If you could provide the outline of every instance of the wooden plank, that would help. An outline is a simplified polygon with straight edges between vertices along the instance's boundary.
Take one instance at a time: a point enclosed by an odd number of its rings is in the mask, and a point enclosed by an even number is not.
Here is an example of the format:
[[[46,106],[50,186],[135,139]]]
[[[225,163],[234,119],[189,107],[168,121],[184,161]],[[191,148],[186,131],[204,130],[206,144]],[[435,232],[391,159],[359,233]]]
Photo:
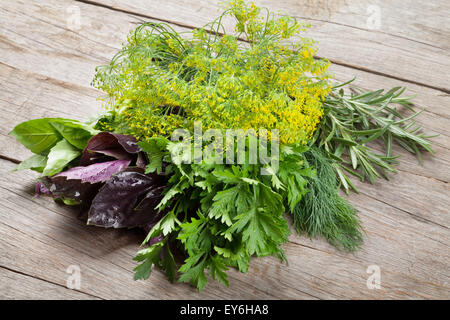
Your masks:
[[[32,198],[32,178],[28,172],[18,172],[7,176],[7,172],[13,165],[2,160],[0,175],[1,221],[0,228],[3,235],[0,253],[2,263],[15,270],[56,283],[65,283],[67,276],[65,271],[69,264],[79,265],[82,272],[82,291],[103,298],[173,298],[189,296],[193,298],[332,298],[444,298],[448,296],[448,262],[449,257],[448,242],[448,230],[438,225],[416,220],[402,211],[363,195],[352,197],[352,202],[359,210],[367,235],[365,247],[354,255],[340,253],[322,240],[310,240],[292,233],[289,244],[285,246],[289,266],[272,257],[253,259],[248,275],[232,270],[230,288],[226,290],[212,282],[201,295],[193,289],[184,284],[170,285],[160,271],[155,271],[148,281],[133,282],[131,270],[135,264],[131,259],[144,235],[138,232],[123,230],[108,230],[86,226],[76,218],[76,211],[57,205],[47,197]],[[382,290],[369,290],[366,285],[368,265],[379,265],[382,271]]]
[[[83,14],[81,29],[77,31],[66,30],[68,15],[65,9],[69,8],[72,1],[58,2],[49,1],[43,10],[39,4],[31,1],[26,3],[17,2],[15,11],[9,6],[7,11],[0,11],[3,15],[1,21],[14,21],[14,35],[5,32],[4,47],[2,54],[3,62],[19,69],[29,71],[56,79],[81,85],[88,86],[94,74],[95,67],[101,63],[106,63],[116,53],[129,30],[141,21],[139,17],[123,14],[102,8],[91,10],[92,6],[80,3],[80,10]],[[436,95],[441,95],[440,100],[434,99],[432,112],[449,117],[445,105],[448,101],[448,96],[437,91],[429,91]],[[46,55],[70,57],[73,52],[77,48],[78,58],[88,60],[80,63],[75,59],[69,61],[63,60],[45,64]],[[370,76],[370,73],[362,72],[334,65],[333,71],[347,75],[340,78],[345,79],[354,73]],[[37,30],[44,30],[37,35],[38,41],[34,41],[26,38],[28,32],[27,27],[31,24],[35,25]],[[111,30],[106,30],[95,28],[99,21],[104,25],[108,25],[108,20],[115,20]],[[90,61],[90,55],[94,50],[102,54],[98,62]],[[45,43],[51,48],[57,48],[53,51],[42,51],[39,43]],[[381,85],[390,79],[377,76],[378,81]],[[430,95],[422,95],[424,101],[430,101]],[[412,93],[420,92],[423,88],[416,86],[411,86],[417,88]],[[62,72],[70,68],[72,68],[71,72]],[[34,57],[38,62],[31,60],[30,56]],[[49,65],[58,65],[53,68],[48,68]],[[182,32],[187,29],[176,28]],[[23,51],[30,51],[26,54],[22,54]],[[396,84],[407,84],[396,81]],[[15,47],[18,51],[14,52]],[[85,66],[91,63],[89,67]]]
[[[92,79],[97,65],[108,62],[117,50],[117,47],[111,47],[110,44],[120,44],[125,38],[128,30],[132,28],[134,23],[138,23],[139,19],[128,19],[122,14],[113,12],[109,17],[110,21],[114,21],[120,16],[115,23],[101,24],[96,18],[97,10],[88,10],[84,6],[83,15],[83,24],[83,28],[79,31],[68,29],[68,20],[70,16],[66,10],[75,3],[71,1],[50,1],[44,5],[36,1],[19,1],[0,5],[0,19],[2,26],[0,30],[0,44],[1,55],[0,62],[7,64],[21,70],[28,70],[46,77],[61,81],[72,83],[88,87]],[[88,36],[92,32],[97,36],[93,38]],[[29,32],[32,25],[33,32]]]
[[[281,11],[300,18],[306,22],[311,22],[312,28],[305,34],[319,42],[319,55],[328,58],[338,64],[375,72],[416,83],[440,89],[446,93],[450,92],[448,81],[450,72],[448,41],[450,29],[447,25],[450,10],[448,2],[444,1],[421,3],[415,2],[409,6],[399,2],[348,0],[327,0],[323,1],[295,0],[274,1],[270,0],[255,1],[255,3],[269,8],[273,11]],[[200,27],[214,19],[220,11],[218,2],[197,0],[196,1],[170,0],[161,2],[140,0],[125,1],[121,0],[84,0],[80,2],[100,5],[121,11],[159,19],[183,26]],[[371,30],[374,10],[380,10],[380,27],[375,30]],[[232,20],[224,20],[227,30],[232,30]]]
[[[431,1],[424,3],[419,3],[413,0],[400,1],[362,0],[346,0],[320,1],[299,0],[295,1],[291,0],[277,1],[275,5],[284,11],[300,13],[302,17],[316,21],[319,24],[323,22],[339,24],[343,24],[350,27],[368,30],[378,33],[384,33],[394,37],[402,37],[415,42],[421,42],[429,46],[434,46],[443,49],[448,49],[450,44],[447,39],[450,32],[450,26],[440,23],[448,19],[448,11],[450,8],[448,1]],[[370,17],[375,18],[377,7],[378,5],[380,12],[380,26],[370,25]],[[258,2],[265,6],[269,5],[274,6],[274,2],[267,0]]]
[[[275,12],[287,13],[295,16],[299,19],[313,20],[318,26],[327,23],[341,24],[354,28],[365,29],[369,31],[388,34],[394,37],[403,37],[410,40],[445,49],[449,49],[448,36],[450,32],[450,26],[440,23],[448,19],[449,2],[443,0],[421,3],[411,0],[401,2],[389,2],[378,0],[369,1],[365,0],[281,0],[277,1],[269,0],[254,0],[255,5],[269,8]],[[216,1],[193,0],[169,0],[162,2],[139,0],[80,0],[80,2],[103,5],[118,10],[135,12],[139,14],[147,14],[152,16],[181,24],[187,24],[191,23],[204,24],[208,22],[219,13],[220,2]],[[380,22],[379,26],[368,25],[368,19],[371,15],[375,18],[375,10],[374,6],[378,6],[380,10]]]
[[[0,228],[2,235],[0,253],[1,264],[17,271],[52,282],[65,285],[67,277],[66,270],[69,265],[79,265],[82,277],[81,290],[86,293],[107,299],[172,299],[190,297],[194,299],[210,298],[239,299],[271,298],[284,297],[310,298],[309,295],[283,284],[267,289],[264,282],[252,284],[236,271],[231,272],[230,286],[233,288],[222,293],[223,287],[213,282],[200,294],[193,288],[185,284],[170,284],[160,270],[154,271],[149,281],[133,281],[133,270],[137,263],[132,260],[146,234],[140,231],[118,230],[89,227],[77,218],[76,210],[58,205],[46,197],[33,198],[33,181],[31,172],[8,173],[12,168],[12,164],[4,160],[0,160],[2,164],[0,171],[6,175],[0,179],[1,219]],[[11,177],[17,178],[13,183]],[[274,259],[273,262],[280,263]]]
[[[43,300],[74,299],[78,300],[93,299],[97,298],[74,290],[73,290],[45,281],[0,267],[0,299],[6,299],[10,300],[15,299],[36,299]]]
[[[38,74],[26,72],[0,63],[0,80],[3,85],[0,94],[0,143],[2,147],[0,151],[0,155],[12,157],[19,160],[23,160],[32,154],[26,148],[16,142],[15,138],[8,135],[15,125],[27,120],[46,117],[62,117],[71,118],[84,121],[94,116],[102,110],[100,104],[96,100],[100,94],[98,91],[91,88],[57,80],[44,76]]]
[[[5,261],[19,271],[60,284],[65,284],[67,261],[76,257],[87,266],[88,293],[102,297],[155,297],[172,298],[190,295],[201,298],[228,297],[261,298],[332,298],[347,297],[360,298],[401,297],[448,298],[448,215],[445,209],[448,175],[448,137],[445,133],[448,116],[446,109],[447,98],[437,91],[416,86],[414,90],[420,93],[419,98],[431,106],[431,110],[422,121],[433,130],[443,130],[444,134],[437,140],[441,148],[434,159],[442,159],[414,176],[419,168],[412,157],[408,158],[405,170],[412,174],[399,174],[389,190],[382,189],[391,184],[382,182],[376,186],[358,185],[364,193],[351,196],[352,202],[359,210],[368,234],[365,247],[354,256],[341,254],[321,240],[311,241],[293,234],[286,248],[290,266],[281,265],[275,258],[255,259],[248,274],[244,275],[232,272],[231,288],[227,290],[214,284],[212,289],[196,296],[194,290],[184,285],[171,286],[160,273],[155,272],[150,281],[140,284],[131,280],[134,263],[130,260],[137,248],[139,234],[109,230],[103,232],[85,226],[74,218],[73,212],[44,198],[31,199],[31,188],[25,195],[23,186],[30,185],[32,176],[28,173],[2,174],[5,178],[0,184],[8,206],[2,208],[2,221],[8,221],[1,234],[12,234],[3,247],[9,250],[0,251],[1,262]],[[113,14],[117,33],[111,35],[110,49],[101,47],[98,51],[107,59],[109,52],[114,53],[128,29],[128,21],[140,21],[137,17],[101,8],[89,11],[84,29],[68,37],[69,33],[64,27],[68,2],[50,2],[44,11],[38,6],[19,4],[15,10],[10,9],[6,21],[21,21],[21,28],[15,28],[26,35],[27,23],[33,22],[37,29],[46,29],[40,41],[53,48],[56,63],[54,68],[48,68],[45,50],[40,49],[35,41],[22,37],[4,40],[6,47],[0,46],[2,60],[11,47],[22,47],[2,61],[15,67],[2,65],[0,72],[9,89],[1,97],[1,130],[4,138],[7,127],[19,121],[35,117],[72,114],[80,118],[90,115],[98,105],[95,101],[96,91],[88,88],[87,69],[95,64],[88,55],[93,42],[101,45],[104,30],[92,27],[97,22],[107,26]],[[367,278],[366,269],[369,264],[381,265],[383,290],[368,290],[365,284]],[[368,88],[373,85],[384,87],[389,83],[398,81],[360,71],[362,79],[358,84]],[[19,145],[12,140],[1,140],[1,144],[9,146],[8,155],[16,156]],[[394,185],[398,183],[408,189],[413,182],[416,189],[412,191],[403,190],[399,201],[395,196],[398,191]],[[98,270],[111,270],[115,275],[112,287]],[[353,69],[338,67],[338,77],[347,78],[354,73]],[[43,257],[56,260],[56,268],[49,263],[46,270],[39,267]],[[83,51],[75,58],[66,60],[60,57],[70,56],[75,44]],[[24,266],[19,263],[35,250],[30,264]],[[436,193],[436,201],[426,199],[430,189]],[[12,163],[2,161],[1,168],[12,169]],[[61,72],[59,64],[67,64],[61,69],[72,70],[73,74]],[[13,252],[22,242],[27,244],[25,249]],[[419,175],[430,175],[433,180],[429,181]]]

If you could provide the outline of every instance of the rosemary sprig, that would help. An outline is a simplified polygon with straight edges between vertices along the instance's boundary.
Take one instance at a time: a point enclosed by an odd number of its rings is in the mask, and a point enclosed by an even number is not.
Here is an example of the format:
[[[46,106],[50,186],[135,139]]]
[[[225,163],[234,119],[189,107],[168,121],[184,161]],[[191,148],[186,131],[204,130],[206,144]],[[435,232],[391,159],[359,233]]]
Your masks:
[[[415,111],[410,96],[401,96],[405,92],[405,87],[395,87],[385,93],[383,89],[365,92],[351,87],[350,94],[345,93],[344,87],[350,84],[353,80],[334,86],[331,93],[327,96],[323,104],[325,113],[320,126],[316,133],[316,143],[324,150],[328,157],[335,160],[333,166],[347,194],[351,188],[357,192],[356,188],[349,178],[348,173],[364,181],[366,178],[371,184],[379,177],[389,178],[388,173],[396,171],[393,165],[397,163],[398,156],[393,156],[392,147],[394,141],[408,151],[416,155],[421,163],[421,149],[432,152],[430,138],[435,136],[428,136],[422,132],[421,126],[416,124],[415,118],[424,110]],[[381,154],[366,144],[376,140],[384,141],[385,154]],[[406,117],[399,112],[396,106],[402,106],[414,113]]]

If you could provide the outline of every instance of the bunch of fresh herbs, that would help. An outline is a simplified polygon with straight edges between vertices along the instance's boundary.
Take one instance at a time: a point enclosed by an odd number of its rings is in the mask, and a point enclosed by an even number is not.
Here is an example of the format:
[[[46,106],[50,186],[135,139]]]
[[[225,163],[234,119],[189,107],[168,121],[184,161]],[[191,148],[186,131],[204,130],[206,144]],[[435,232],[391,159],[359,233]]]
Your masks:
[[[34,154],[16,169],[32,169],[42,173],[35,192],[47,194],[69,205],[78,205],[87,215],[87,223],[103,227],[125,228],[141,227],[147,235],[136,257],[135,279],[147,279],[154,265],[164,270],[171,281],[177,279],[203,289],[209,276],[228,285],[226,271],[231,267],[246,273],[252,256],[275,255],[284,261],[283,244],[288,241],[289,230],[285,213],[292,215],[295,229],[312,237],[322,236],[339,249],[354,251],[363,244],[363,231],[355,210],[339,193],[341,186],[347,191],[355,188],[348,174],[371,181],[393,171],[397,157],[392,154],[392,145],[396,143],[420,157],[421,150],[432,151],[429,139],[413,121],[417,115],[409,98],[402,96],[404,88],[365,92],[349,86],[351,81],[333,87],[327,69],[329,61],[313,58],[317,49],[312,39],[291,40],[307,27],[288,15],[279,17],[241,0],[227,2],[227,8],[220,17],[204,27],[193,31],[190,37],[184,37],[166,24],[145,23],[131,32],[124,47],[109,64],[98,68],[93,84],[106,93],[107,112],[95,122],[88,124],[69,119],[51,118],[31,120],[18,125],[11,133]],[[191,133],[199,120],[205,129],[215,128],[224,133],[229,129],[255,130],[244,139],[244,160],[236,164],[227,162],[223,153],[191,163],[178,152],[181,142],[170,139],[173,131],[181,127]],[[278,168],[250,161],[251,144],[264,133],[260,128],[279,131],[279,137],[270,143],[279,143]],[[227,33],[222,22],[227,16],[236,19],[235,33]],[[383,143],[386,152],[380,153],[372,145],[376,140]],[[226,151],[234,156],[237,151],[233,143]],[[401,107],[414,113],[405,117]],[[189,151],[196,144],[189,139]]]

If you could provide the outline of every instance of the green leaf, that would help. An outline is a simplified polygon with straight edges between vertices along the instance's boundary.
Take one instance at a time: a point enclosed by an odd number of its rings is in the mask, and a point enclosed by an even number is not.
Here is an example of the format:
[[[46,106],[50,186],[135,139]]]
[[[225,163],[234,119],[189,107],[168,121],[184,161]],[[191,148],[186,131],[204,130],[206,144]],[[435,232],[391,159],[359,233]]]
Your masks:
[[[287,240],[287,236],[289,232],[286,220],[282,216],[282,205],[280,205],[278,214],[271,212],[269,212],[255,204],[247,211],[235,217],[235,223],[227,231],[234,233],[238,232],[242,234],[242,240],[246,245],[248,255],[257,254],[257,256],[261,256],[278,253],[279,249],[279,245]]]
[[[332,141],[340,143],[344,145],[351,146],[356,146],[358,145],[355,141],[342,138],[333,137],[332,140]]]
[[[283,184],[287,186],[286,191],[287,198],[288,202],[291,212],[296,205],[301,199],[303,195],[307,192],[307,182],[306,177],[313,177],[315,174],[315,170],[312,168],[304,168],[304,163],[292,157],[288,157],[281,162],[278,174]],[[268,188],[263,188],[266,190]]]
[[[231,261],[231,265],[236,266],[237,266],[240,272],[246,273],[248,270],[249,265],[250,261],[250,257],[245,250],[245,247],[241,244],[239,247],[231,249],[232,248],[223,248],[216,246],[215,245],[214,249],[218,254],[226,259]]]
[[[60,140],[54,147],[50,149],[46,166],[42,174],[44,176],[51,176],[63,170],[66,166],[68,164],[73,160],[79,156],[82,153],[65,140]]]
[[[355,80],[356,78],[355,76],[354,78],[343,83],[334,85],[332,88],[333,89],[335,89],[343,87],[349,84]]]
[[[236,175],[232,172],[228,170],[219,170],[217,169],[213,171],[214,176],[221,181],[227,184],[236,184],[240,182],[240,177]]]
[[[168,219],[164,219],[163,223],[161,224],[162,234],[165,236],[172,232],[175,227],[175,223],[177,220],[175,216],[171,210],[171,212],[168,216],[167,214]]]
[[[214,246],[214,249],[217,253],[226,258],[230,258],[234,257],[234,253],[230,250],[226,248],[222,248],[217,246]]]
[[[66,205],[73,206],[80,205],[80,202],[76,200],[67,198],[62,198],[61,201]]]
[[[180,225],[180,231],[177,238],[179,240],[183,243],[187,252],[191,255],[196,254],[199,252],[208,252],[211,250],[212,240],[212,236],[206,218],[202,216],[200,212],[198,212],[200,219],[191,218],[191,222],[187,222]]]
[[[172,284],[175,279],[177,271],[176,269],[177,269],[176,263],[172,254],[169,247],[168,243],[164,246],[163,251],[163,257],[161,261],[161,266],[162,268],[165,272],[168,278]]]
[[[408,151],[420,157],[421,148],[433,153],[429,137],[420,132],[420,126],[413,128],[415,124],[414,118],[418,116],[421,111],[415,112],[409,96],[400,96],[405,92],[405,87],[395,87],[385,93],[383,89],[368,92],[355,88],[350,89],[357,93],[349,95],[340,94],[336,88],[324,100],[325,114],[319,127],[318,144],[326,153],[327,157],[337,161],[338,165],[334,167],[343,188],[348,192],[350,188],[355,189],[343,169],[353,174],[353,171],[348,171],[348,167],[361,170],[361,174],[358,173],[362,180],[366,179],[372,183],[378,178],[383,176],[388,179],[387,172],[394,172],[393,163],[392,144],[396,142]],[[366,146],[370,141],[383,140],[387,157],[376,154],[370,145]],[[397,110],[396,104],[400,104],[413,113],[407,117]]]
[[[357,169],[358,164],[355,151],[354,148],[355,147],[349,147],[349,151],[352,164],[353,169]]]
[[[23,170],[27,169],[31,169],[36,171],[41,172],[43,171],[46,165],[47,161],[47,157],[42,155],[36,154],[35,154],[20,163],[14,170],[15,171]]]
[[[166,236],[176,229],[176,226],[180,225],[181,223],[176,217],[176,216],[173,210],[168,213],[150,230],[142,244],[146,244],[150,239],[156,237],[160,235]]]
[[[191,285],[196,286],[199,291],[202,291],[207,282],[207,279],[204,270],[206,266],[206,258],[203,253],[191,256],[186,260],[184,265],[182,265],[179,271],[183,273],[178,280],[181,282],[189,282]]]
[[[190,186],[189,181],[187,181],[185,177],[181,177],[179,182],[175,185],[170,188],[165,194],[163,198],[160,202],[155,209],[163,209],[176,194],[182,193],[184,189],[188,188]]]
[[[144,261],[144,262],[140,264],[134,269],[135,273],[134,276],[134,280],[147,279],[150,275],[153,264],[158,265],[160,261],[160,257],[162,248],[163,248],[164,242],[161,241],[152,245],[148,248],[139,251],[136,256],[133,260],[141,262]]]
[[[147,259],[149,260],[146,260],[141,264],[137,266],[134,270],[135,272],[134,276],[134,280],[138,280],[142,279],[143,280],[148,279],[149,275],[150,277],[151,269],[154,263],[153,262],[151,259]]]
[[[226,272],[228,269],[225,264],[223,260],[220,256],[211,256],[210,259],[210,263],[209,268],[211,276],[213,279],[218,281],[224,283],[226,287],[229,287],[229,283],[227,277],[228,279]]]
[[[82,151],[87,145],[88,141],[91,137],[99,132],[91,127],[78,121],[69,119],[55,118],[51,118],[47,120],[61,135],[65,139],[71,144]]]
[[[259,183],[259,181],[256,181],[258,180],[243,177],[242,179],[241,177],[241,180],[249,184],[251,184],[255,185]]]
[[[233,236],[231,232],[228,230],[225,231],[220,234],[226,239],[231,242],[233,240]]]
[[[236,199],[239,194],[240,190],[238,186],[235,186],[228,189],[221,191],[217,192],[213,199],[213,203],[209,211],[209,217],[217,219],[229,226],[233,225],[232,224],[230,213],[234,213],[236,209],[235,203]]]
[[[280,190],[286,190],[285,186],[277,176],[278,175],[274,174],[271,177],[272,185],[275,189]]]
[[[288,178],[287,183],[287,190],[288,202],[291,213],[295,207],[302,197],[307,191],[306,184],[307,186],[307,180],[300,176],[301,182],[293,176],[292,176]]]
[[[156,172],[160,174],[162,170],[162,165],[163,159],[168,153],[166,149],[169,142],[166,138],[151,138],[148,142],[146,141],[139,142],[138,144],[141,148],[148,155],[149,163],[146,168],[145,174]]]
[[[243,273],[247,273],[248,271],[249,266],[250,262],[250,256],[247,255],[246,257],[241,259],[237,260],[237,263],[239,271]]]
[[[24,122],[16,126],[10,133],[12,135],[21,143],[27,148],[31,151],[36,154],[46,155],[49,151],[56,143],[62,139],[62,137],[58,131],[50,124],[48,118],[41,119],[37,119]]]

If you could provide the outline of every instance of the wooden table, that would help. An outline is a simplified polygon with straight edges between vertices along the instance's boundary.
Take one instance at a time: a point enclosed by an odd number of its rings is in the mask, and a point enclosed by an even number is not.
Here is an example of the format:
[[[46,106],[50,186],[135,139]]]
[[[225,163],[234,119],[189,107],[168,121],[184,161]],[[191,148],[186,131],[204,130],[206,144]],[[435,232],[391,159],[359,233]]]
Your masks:
[[[96,65],[106,64],[120,47],[130,29],[145,21],[163,21],[182,31],[201,26],[218,14],[215,1],[197,0],[99,0],[81,1],[59,0],[1,1],[0,8],[0,247],[0,298],[127,299],[343,299],[450,298],[449,233],[450,89],[450,2],[446,0],[422,1],[308,0],[267,0],[256,2],[276,10],[281,9],[313,25],[308,35],[319,41],[319,55],[331,59],[336,79],[347,80],[357,75],[356,85],[366,89],[389,88],[395,86],[407,86],[407,93],[416,95],[416,106],[427,109],[417,119],[431,133],[440,133],[433,140],[435,155],[425,155],[423,167],[413,156],[397,147],[395,151],[402,156],[399,171],[390,181],[379,181],[373,185],[356,183],[362,193],[349,195],[350,201],[358,210],[366,231],[364,248],[354,254],[340,253],[321,239],[312,240],[293,233],[284,247],[290,265],[282,264],[274,257],[254,259],[247,275],[230,270],[230,289],[211,282],[201,294],[186,284],[170,284],[159,270],[155,270],[148,281],[133,281],[134,256],[144,235],[140,231],[106,230],[84,225],[77,217],[77,213],[45,197],[33,198],[33,183],[37,175],[31,172],[10,172],[18,162],[31,154],[7,133],[19,122],[40,117],[68,117],[84,120],[101,108],[96,98],[101,94],[90,86]],[[81,278],[79,289],[67,289],[68,267],[79,266]],[[381,289],[369,289],[367,283],[372,265],[380,267]]]

